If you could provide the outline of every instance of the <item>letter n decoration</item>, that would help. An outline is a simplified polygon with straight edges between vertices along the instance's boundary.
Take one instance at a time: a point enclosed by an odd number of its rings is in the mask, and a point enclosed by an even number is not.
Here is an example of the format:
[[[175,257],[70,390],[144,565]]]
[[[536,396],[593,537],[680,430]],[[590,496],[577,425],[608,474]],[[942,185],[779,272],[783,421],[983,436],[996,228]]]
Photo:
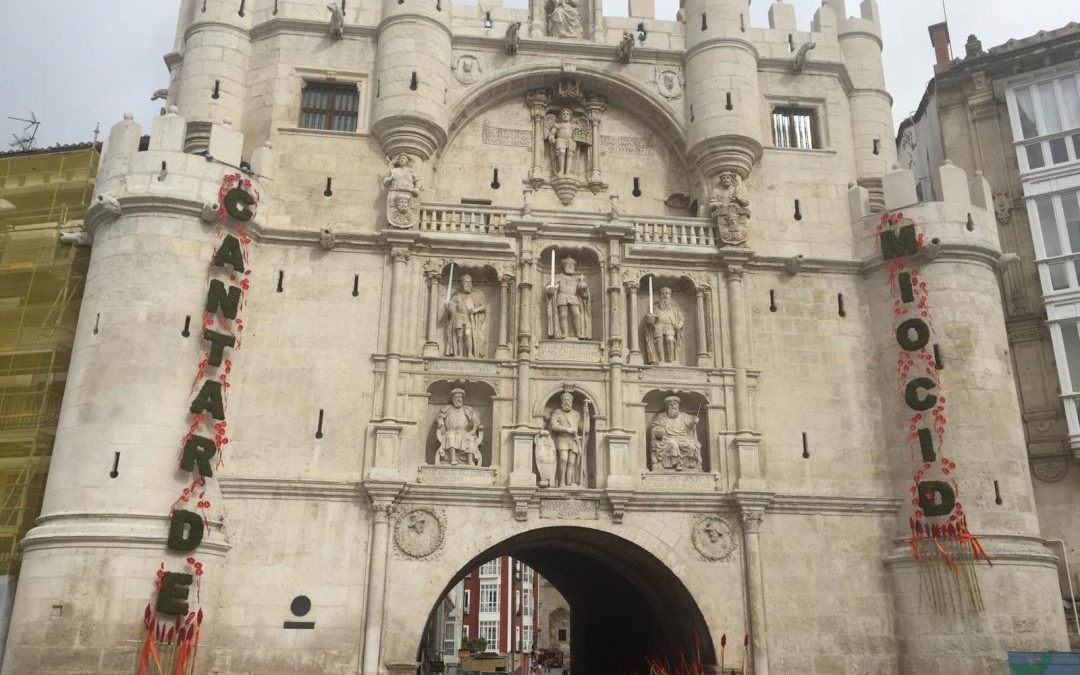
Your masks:
[[[909,264],[923,246],[923,236],[916,224],[899,213],[881,215],[876,231],[886,271],[892,314],[891,332],[898,346],[896,365],[897,393],[911,414],[906,420],[904,452],[918,461],[908,488],[910,503],[910,547],[921,574],[921,591],[927,595],[934,610],[940,614],[978,612],[984,608],[974,565],[980,560],[991,563],[975,536],[969,531],[963,507],[958,498],[957,465],[943,453],[948,423],[940,370],[934,359],[932,344],[934,329],[927,284],[920,276],[920,270]]]
[[[186,571],[167,571],[164,561],[155,574],[156,600],[147,604],[144,613],[145,632],[137,666],[137,675],[152,673],[194,674],[204,613],[199,604],[204,565],[195,555],[205,538],[211,535],[209,484],[213,482],[215,469],[221,468],[223,451],[228,443],[228,393],[233,363],[231,353],[241,347],[244,324],[241,314],[252,276],[248,247],[251,241],[244,228],[255,217],[260,197],[250,180],[235,172],[224,176],[218,195],[218,218],[214,228],[215,246],[207,267],[206,294],[203,315],[203,354],[197,365],[189,394],[188,428],[177,446],[178,468],[192,476],[170,508],[166,545],[174,560],[186,563]]]

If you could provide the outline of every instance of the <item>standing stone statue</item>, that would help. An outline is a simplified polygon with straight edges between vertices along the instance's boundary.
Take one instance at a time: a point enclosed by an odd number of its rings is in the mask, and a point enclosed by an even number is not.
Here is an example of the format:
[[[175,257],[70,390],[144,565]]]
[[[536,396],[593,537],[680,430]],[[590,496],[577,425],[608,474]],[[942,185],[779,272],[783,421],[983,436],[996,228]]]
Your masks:
[[[409,156],[404,153],[400,153],[393,158],[387,158],[390,172],[383,180],[383,185],[388,188],[387,201],[387,220],[390,225],[400,228],[410,228],[415,226],[419,219],[419,194],[421,187],[420,181],[412,169]]]
[[[562,273],[555,275],[553,283],[549,284],[545,290],[548,297],[547,312],[548,337],[555,339],[574,339],[587,340],[592,339],[591,316],[591,306],[588,286],[584,276],[576,273],[576,261],[572,256],[562,259]]]
[[[466,274],[461,277],[460,288],[444,305],[446,319],[444,355],[473,358],[482,358],[486,356],[486,346],[484,337],[484,327],[486,315],[486,308],[481,297],[477,294],[473,294],[473,281],[471,275]]]
[[[520,42],[520,37],[519,33],[522,23],[519,21],[510,22],[504,35],[504,45],[506,54],[512,56],[518,53]]]
[[[701,444],[697,436],[698,416],[680,412],[681,400],[676,396],[670,396],[664,399],[665,412],[657,415],[650,428],[652,470],[697,471],[702,470]]]
[[[681,360],[685,321],[684,316],[672,300],[672,290],[667,286],[660,288],[658,301],[653,311],[645,316],[647,337],[645,346],[648,364],[677,363]]]
[[[546,6],[547,18],[547,33],[548,37],[571,38],[581,37],[582,25],[579,4],[579,0],[547,0]]]
[[[437,420],[437,437],[439,444],[435,459],[436,464],[479,466],[481,462],[480,448],[483,438],[483,428],[479,416],[473,408],[463,405],[465,392],[462,388],[456,388],[451,391],[451,404],[441,407]]]
[[[619,62],[626,64],[631,63],[635,43],[633,34],[628,31],[624,31],[623,36],[617,48],[617,58]]]
[[[330,22],[330,38],[333,40],[340,40],[343,38],[344,24],[344,17],[341,5],[336,1],[328,4],[327,8],[331,15]]]
[[[716,185],[711,194],[709,202],[709,213],[716,221],[722,243],[736,246],[745,244],[747,239],[748,221],[751,215],[749,199],[742,190],[740,178],[735,173],[725,172],[718,176]]]
[[[566,391],[561,395],[559,408],[553,410],[548,419],[548,429],[553,440],[557,454],[557,466],[555,478],[555,487],[582,486],[584,476],[584,458],[589,432],[588,400],[584,404],[584,415],[573,408],[574,398],[572,392]]]
[[[587,132],[582,126],[581,121],[575,119],[572,111],[567,108],[562,108],[557,115],[549,114],[545,117],[545,141],[551,146],[554,172],[557,176],[571,175],[575,170],[575,164],[578,151],[578,142],[587,143]]]

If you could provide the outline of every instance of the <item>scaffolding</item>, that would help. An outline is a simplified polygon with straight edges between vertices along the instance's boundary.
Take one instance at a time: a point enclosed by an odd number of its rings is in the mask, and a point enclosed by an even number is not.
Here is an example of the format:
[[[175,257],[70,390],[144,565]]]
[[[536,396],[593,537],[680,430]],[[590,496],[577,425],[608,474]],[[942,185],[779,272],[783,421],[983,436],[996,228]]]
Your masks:
[[[0,156],[0,574],[18,574],[20,562],[19,542],[39,515],[53,446],[89,256],[89,249],[59,244],[59,231],[82,229],[82,218],[91,198],[99,151],[94,146],[56,152],[34,152]]]

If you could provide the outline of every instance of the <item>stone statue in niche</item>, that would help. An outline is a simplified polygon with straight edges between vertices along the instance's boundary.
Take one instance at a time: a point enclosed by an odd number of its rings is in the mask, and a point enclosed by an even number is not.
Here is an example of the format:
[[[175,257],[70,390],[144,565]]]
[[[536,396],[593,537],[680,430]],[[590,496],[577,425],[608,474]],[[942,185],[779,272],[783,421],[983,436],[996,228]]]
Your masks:
[[[484,326],[486,317],[486,308],[480,294],[473,294],[473,281],[471,275],[466,274],[461,277],[460,288],[444,304],[446,317],[445,328],[445,355],[472,358],[482,358],[486,356],[486,350]]]
[[[547,0],[546,5],[547,29],[547,35],[551,37],[568,38],[576,38],[581,36],[582,28],[581,13],[579,7],[579,0]]]
[[[703,467],[701,454],[702,446],[697,436],[698,415],[690,415],[680,411],[681,401],[678,396],[670,396],[664,399],[665,411],[656,416],[651,426],[649,435],[651,447],[650,457],[653,471],[701,471]]]
[[[724,172],[717,177],[716,184],[710,196],[709,205],[709,212],[717,224],[720,239],[723,244],[735,246],[745,245],[747,238],[748,224],[751,214],[749,199],[742,190],[739,176],[731,172]]]
[[[681,361],[685,323],[685,318],[673,301],[671,288],[665,286],[660,289],[658,303],[645,317],[647,337],[645,346],[648,363],[654,365],[662,363],[677,363]]]
[[[331,15],[330,22],[330,38],[333,40],[340,40],[343,38],[344,24],[344,17],[341,5],[336,1],[328,4],[327,8]]]
[[[415,227],[419,219],[419,194],[421,187],[420,181],[412,169],[411,161],[408,155],[404,153],[400,153],[393,158],[387,158],[390,172],[383,180],[384,186],[388,188],[387,201],[387,221],[392,226],[404,229]]]
[[[465,390],[456,388],[451,391],[451,403],[442,407],[438,413],[436,434],[439,443],[435,458],[435,464],[479,466],[482,458],[480,449],[483,439],[483,426],[479,416],[473,408],[464,405]]]
[[[588,340],[592,339],[591,308],[589,289],[584,276],[576,273],[576,260],[572,257],[566,257],[561,262],[563,272],[553,275],[545,291],[548,297],[547,306],[547,321],[548,337],[555,339],[571,339]]]
[[[591,425],[589,408],[590,402],[586,399],[580,412],[574,409],[574,394],[567,390],[560,396],[560,406],[550,413],[547,426],[557,454],[557,463],[554,487],[572,487],[584,485],[586,452]]]
[[[575,119],[573,112],[568,108],[562,108],[557,115],[550,113],[544,118],[545,140],[552,149],[553,171],[558,176],[566,176],[573,175],[578,154],[578,145],[586,146],[590,145],[590,126],[586,117],[580,116]]]

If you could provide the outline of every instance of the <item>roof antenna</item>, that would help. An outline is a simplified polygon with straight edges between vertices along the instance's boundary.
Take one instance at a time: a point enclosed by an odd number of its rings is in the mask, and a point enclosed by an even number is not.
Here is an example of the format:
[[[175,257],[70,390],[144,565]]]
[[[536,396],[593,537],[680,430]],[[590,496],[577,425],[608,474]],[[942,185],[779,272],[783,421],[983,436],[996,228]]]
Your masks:
[[[946,0],[942,0],[943,17],[947,28],[948,24],[948,21],[946,4]],[[949,53],[949,57],[950,61],[954,58],[953,52],[951,44],[951,40],[949,40],[947,44]]]
[[[94,132],[93,142],[96,144],[98,141],[99,136],[100,132],[100,122],[98,122],[95,127]]]
[[[7,117],[11,120],[25,123],[27,125],[23,129],[21,134],[12,134],[14,141],[8,145],[20,152],[29,152],[33,147],[40,123],[36,118],[36,116],[31,110],[29,119],[13,117]]]

